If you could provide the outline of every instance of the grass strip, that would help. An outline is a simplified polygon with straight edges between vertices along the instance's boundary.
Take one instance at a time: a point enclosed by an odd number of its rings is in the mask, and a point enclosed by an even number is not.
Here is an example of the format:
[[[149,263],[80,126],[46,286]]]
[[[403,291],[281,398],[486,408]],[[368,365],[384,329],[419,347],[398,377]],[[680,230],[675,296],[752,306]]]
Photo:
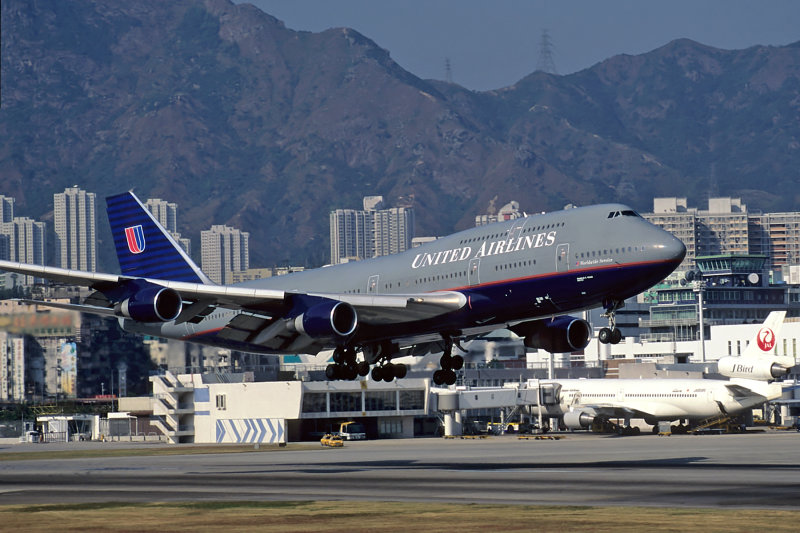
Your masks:
[[[230,531],[301,532],[384,532],[410,531],[475,533],[488,531],[591,532],[674,532],[700,528],[705,533],[725,532],[729,533],[759,531],[766,527],[770,532],[797,531],[800,511],[785,510],[636,507],[539,506],[381,502],[314,501],[306,502],[258,502],[241,502],[153,503],[149,504],[109,503],[70,505],[0,506],[0,522],[6,531],[107,531],[156,532],[211,531],[225,529]]]

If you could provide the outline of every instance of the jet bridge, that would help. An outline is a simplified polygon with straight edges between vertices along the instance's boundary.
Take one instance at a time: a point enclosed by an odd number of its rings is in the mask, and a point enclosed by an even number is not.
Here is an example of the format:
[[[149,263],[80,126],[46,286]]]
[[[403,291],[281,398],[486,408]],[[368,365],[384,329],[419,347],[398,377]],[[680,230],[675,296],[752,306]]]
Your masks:
[[[507,384],[502,387],[482,388],[458,387],[451,389],[432,388],[431,392],[436,396],[436,409],[444,415],[445,436],[451,436],[462,435],[462,411],[477,409],[506,408],[529,409],[539,407],[540,428],[542,418],[547,411],[548,406],[557,405],[560,393],[560,384],[549,381],[545,382],[532,378],[525,383],[517,384]]]

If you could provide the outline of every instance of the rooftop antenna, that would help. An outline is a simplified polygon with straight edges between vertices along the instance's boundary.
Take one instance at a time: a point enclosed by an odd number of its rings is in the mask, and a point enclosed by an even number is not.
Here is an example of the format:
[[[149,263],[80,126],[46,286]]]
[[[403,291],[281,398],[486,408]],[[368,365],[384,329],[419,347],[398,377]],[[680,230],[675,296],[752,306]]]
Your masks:
[[[543,29],[539,46],[539,56],[536,71],[552,74],[558,74],[554,60],[554,47],[548,31],[547,29]]]
[[[452,71],[451,62],[449,57],[445,57],[445,78],[448,83],[453,83]]]

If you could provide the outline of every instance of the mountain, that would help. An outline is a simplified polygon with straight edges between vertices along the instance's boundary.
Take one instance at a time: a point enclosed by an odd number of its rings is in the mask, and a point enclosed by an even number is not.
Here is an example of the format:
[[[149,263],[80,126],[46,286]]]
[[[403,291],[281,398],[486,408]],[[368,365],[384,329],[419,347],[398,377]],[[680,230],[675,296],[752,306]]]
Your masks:
[[[179,228],[199,245],[199,231],[222,222],[250,232],[251,263],[258,266],[287,262],[316,266],[328,260],[328,211],[342,207],[359,207],[362,195],[383,194],[390,203],[414,203],[418,235],[439,235],[470,226],[475,215],[515,198],[530,212],[621,199],[641,210],[651,210],[653,196],[688,196],[692,204],[702,206],[706,195],[741,196],[751,209],[797,210],[800,199],[800,109],[800,44],[726,52],[682,39],[640,56],[618,56],[567,77],[536,72],[507,88],[477,94],[454,84],[420,79],[398,66],[384,49],[352,29],[338,28],[319,33],[297,32],[255,7],[226,0],[116,1],[5,0],[2,4],[2,96],[0,111],[0,193],[17,197],[17,213],[44,219],[52,216],[52,194],[74,184],[103,196],[133,188],[141,198],[158,197],[179,203]],[[113,259],[104,256],[104,268],[114,268]]]

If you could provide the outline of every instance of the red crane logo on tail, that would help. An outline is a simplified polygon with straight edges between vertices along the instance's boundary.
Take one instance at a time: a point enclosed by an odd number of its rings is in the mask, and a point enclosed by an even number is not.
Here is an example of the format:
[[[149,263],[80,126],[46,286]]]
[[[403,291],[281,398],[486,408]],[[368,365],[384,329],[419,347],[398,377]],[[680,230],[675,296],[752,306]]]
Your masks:
[[[776,340],[775,335],[771,328],[765,327],[760,329],[757,335],[757,343],[760,349],[765,352],[772,350],[774,348]]]

